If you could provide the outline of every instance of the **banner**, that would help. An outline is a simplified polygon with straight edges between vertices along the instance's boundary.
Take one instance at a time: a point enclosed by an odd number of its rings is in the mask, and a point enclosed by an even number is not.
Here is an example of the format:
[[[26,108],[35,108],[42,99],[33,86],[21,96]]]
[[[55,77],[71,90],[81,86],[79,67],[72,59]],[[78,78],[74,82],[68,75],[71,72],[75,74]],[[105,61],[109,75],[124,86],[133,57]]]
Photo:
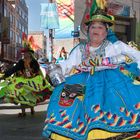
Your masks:
[[[57,6],[56,3],[41,3],[41,15],[40,13],[41,17],[41,27],[47,29],[55,29],[59,28],[59,19],[57,10]]]
[[[71,34],[71,33],[74,29],[74,1],[76,0],[56,0],[57,5],[58,9],[59,19],[60,24],[60,28],[55,30],[55,38],[61,39],[61,38],[65,39],[63,38],[73,38]]]
[[[114,2],[110,2],[108,5],[107,10],[108,14],[115,15],[117,15],[129,17],[130,15],[130,6],[126,5],[122,3],[116,2],[112,1]]]

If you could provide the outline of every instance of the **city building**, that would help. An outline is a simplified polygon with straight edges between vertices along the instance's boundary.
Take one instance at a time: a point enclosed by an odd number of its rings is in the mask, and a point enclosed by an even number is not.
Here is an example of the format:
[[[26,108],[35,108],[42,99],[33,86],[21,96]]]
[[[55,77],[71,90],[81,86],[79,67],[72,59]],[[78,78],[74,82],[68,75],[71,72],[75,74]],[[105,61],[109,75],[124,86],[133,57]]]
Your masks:
[[[0,29],[0,46],[1,44],[0,51],[0,60],[3,61],[11,62],[15,62],[20,58],[19,51],[19,50],[22,46],[22,34],[23,32],[27,34],[28,34],[28,8],[26,5],[25,0],[0,0],[0,24],[1,31]]]
[[[22,34],[23,32],[28,35],[28,8],[26,4],[25,0],[0,0],[0,60],[3,61],[13,62],[17,61],[20,57],[19,53],[18,53],[20,48],[22,47]],[[41,43],[36,43],[39,47],[38,52],[37,52],[39,56],[48,57],[50,61],[52,57],[59,57],[59,53],[63,46],[66,50],[69,53],[76,44],[82,39],[84,40],[86,37],[83,33],[81,29],[81,24],[86,7],[86,1],[91,1],[89,0],[71,0],[74,4],[74,14],[72,19],[73,25],[74,23],[74,28],[72,32],[74,33],[73,38],[67,38],[55,39],[54,37],[55,29],[49,29],[49,33],[47,38],[44,34],[45,33],[36,31],[34,32],[30,32],[29,39],[31,35],[35,41],[37,37],[34,36],[40,35],[41,41],[42,39]],[[135,43],[140,43],[140,1],[138,0],[108,0],[113,3],[120,4],[120,5],[128,7],[128,9],[123,11],[125,11],[129,10],[129,15],[125,16],[119,15],[115,15],[116,20],[114,29],[113,29],[117,34],[118,37],[122,40],[126,42],[130,41],[132,40],[137,42]],[[62,10],[62,14],[66,16],[71,20],[71,17],[67,14],[64,12],[69,11],[66,6],[65,4],[65,7],[60,5],[62,3],[59,3],[59,10],[61,9]],[[58,2],[55,0],[49,0],[49,2]]]

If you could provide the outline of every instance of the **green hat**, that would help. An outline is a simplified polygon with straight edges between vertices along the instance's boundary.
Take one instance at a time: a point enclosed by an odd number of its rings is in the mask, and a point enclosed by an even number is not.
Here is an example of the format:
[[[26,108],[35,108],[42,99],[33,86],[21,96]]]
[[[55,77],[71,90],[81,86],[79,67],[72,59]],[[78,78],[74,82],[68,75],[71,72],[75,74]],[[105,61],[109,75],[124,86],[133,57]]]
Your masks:
[[[107,23],[110,27],[111,26],[114,24],[114,17],[110,15],[106,14],[106,12],[105,11],[101,9],[97,9],[95,12],[95,13],[92,14],[90,18],[85,21],[85,24],[88,25],[93,22],[98,21]]]

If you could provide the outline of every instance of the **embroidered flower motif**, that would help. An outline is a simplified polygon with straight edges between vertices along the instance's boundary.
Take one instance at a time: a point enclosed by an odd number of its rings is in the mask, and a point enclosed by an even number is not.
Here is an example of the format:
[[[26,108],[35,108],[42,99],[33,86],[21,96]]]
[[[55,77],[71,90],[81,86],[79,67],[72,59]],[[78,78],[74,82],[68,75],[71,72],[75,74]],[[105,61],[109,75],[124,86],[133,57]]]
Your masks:
[[[85,20],[88,21],[90,18],[90,14],[88,12],[85,16]]]

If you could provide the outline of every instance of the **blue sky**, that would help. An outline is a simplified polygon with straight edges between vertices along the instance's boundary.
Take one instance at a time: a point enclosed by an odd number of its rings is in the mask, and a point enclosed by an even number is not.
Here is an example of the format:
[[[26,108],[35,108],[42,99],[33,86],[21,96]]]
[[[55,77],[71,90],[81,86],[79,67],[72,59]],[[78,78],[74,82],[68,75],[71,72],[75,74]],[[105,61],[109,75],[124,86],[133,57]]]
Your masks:
[[[49,0],[25,0],[28,7],[28,23],[29,31],[38,31],[42,30],[40,27],[40,9],[41,11],[40,7],[41,9],[40,3],[44,3],[48,1]]]
[[[40,17],[41,5],[39,4],[48,2],[48,0],[25,0],[26,3],[28,7],[28,23],[29,31],[42,31],[46,32],[47,31],[46,29],[42,29],[40,25]],[[54,37],[58,38],[62,38],[66,37],[67,38],[71,37],[71,32],[73,28],[73,24],[72,22],[69,26],[69,27],[66,28],[66,27],[58,29],[56,31],[56,36]]]

